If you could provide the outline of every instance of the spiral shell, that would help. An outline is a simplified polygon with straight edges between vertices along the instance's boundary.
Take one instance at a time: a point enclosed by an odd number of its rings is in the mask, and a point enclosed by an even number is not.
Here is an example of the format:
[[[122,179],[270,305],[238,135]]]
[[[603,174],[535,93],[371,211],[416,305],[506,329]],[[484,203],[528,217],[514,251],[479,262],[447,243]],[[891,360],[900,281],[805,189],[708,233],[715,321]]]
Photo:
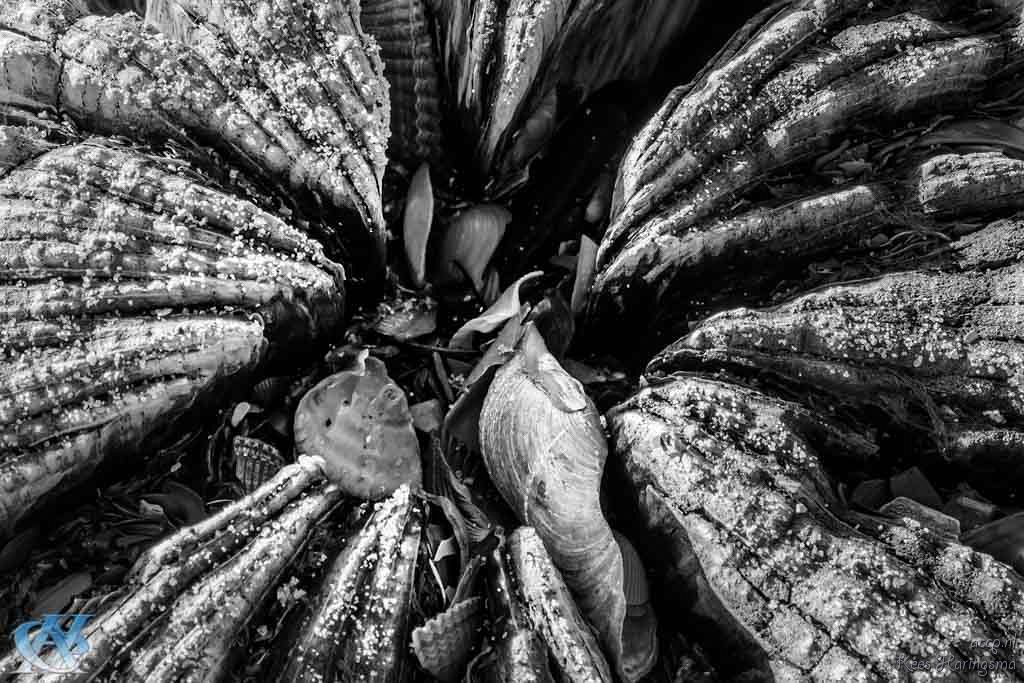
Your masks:
[[[621,644],[627,605],[623,589],[622,555],[600,507],[599,492],[607,448],[597,410],[578,382],[564,371],[546,348],[534,325],[528,324],[516,354],[496,373],[485,399],[479,422],[481,445],[485,463],[496,487],[524,524],[534,527],[591,624],[595,627],[605,650],[623,677],[635,681],[654,665],[654,652],[624,652]]]
[[[388,376],[384,363],[370,356],[361,367],[332,375],[313,387],[301,400],[295,413],[294,430],[297,451],[300,455],[317,456],[323,459],[326,473],[349,495],[375,500],[391,493],[404,483],[419,488],[422,478],[419,448],[405,394]]]

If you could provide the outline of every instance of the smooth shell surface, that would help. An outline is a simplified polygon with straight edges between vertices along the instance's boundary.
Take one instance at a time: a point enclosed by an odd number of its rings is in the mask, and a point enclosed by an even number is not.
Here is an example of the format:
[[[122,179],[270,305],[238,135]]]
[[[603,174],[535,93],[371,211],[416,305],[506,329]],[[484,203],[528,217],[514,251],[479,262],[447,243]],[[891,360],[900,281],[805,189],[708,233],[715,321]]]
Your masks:
[[[349,495],[375,500],[391,493],[404,483],[419,488],[422,478],[419,448],[405,394],[388,376],[384,364],[376,358],[366,358],[363,367],[335,374],[321,381],[302,398],[296,411],[294,429],[297,450],[301,454],[323,458],[326,474]]]
[[[537,329],[530,323],[514,356],[497,372],[485,399],[479,422],[482,451],[487,468],[499,491],[524,524],[534,527],[582,609],[584,615],[596,629],[603,647],[622,675],[631,678],[640,676],[654,664],[651,653],[622,652],[622,630],[627,607],[623,589],[623,568],[620,550],[601,511],[599,492],[607,448],[598,412],[578,381],[566,373],[547,350]]]

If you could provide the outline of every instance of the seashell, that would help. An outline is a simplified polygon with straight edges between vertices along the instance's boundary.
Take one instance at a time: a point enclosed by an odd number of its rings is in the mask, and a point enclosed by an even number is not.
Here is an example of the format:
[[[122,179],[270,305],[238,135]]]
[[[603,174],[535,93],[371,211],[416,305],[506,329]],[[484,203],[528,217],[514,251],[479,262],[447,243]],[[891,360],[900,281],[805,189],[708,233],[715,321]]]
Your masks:
[[[744,377],[759,373],[767,388],[787,393],[797,391],[808,402],[828,403],[868,428],[903,435],[923,458],[935,457],[976,472],[1005,472],[1006,462],[1018,460],[1024,440],[1024,402],[1013,378],[1024,372],[1024,358],[1014,316],[978,305],[992,297],[1024,297],[1019,263],[1013,260],[1000,267],[985,265],[975,270],[965,261],[947,271],[938,269],[910,271],[824,287],[771,308],[728,310],[705,320],[650,362],[649,374],[654,377],[680,370],[725,371]],[[892,482],[893,492],[941,509],[941,500],[927,480],[907,472]],[[998,221],[974,234],[987,242],[986,259],[1014,245],[1005,222]],[[1018,485],[1004,474],[988,479],[987,486],[1000,488]],[[993,426],[987,412],[998,409],[1004,423]],[[923,320],[936,321],[935,326],[919,324]],[[985,368],[977,378],[975,368]]]
[[[793,288],[794,273],[815,273],[809,268],[820,259],[863,250],[866,235],[897,225],[896,232],[927,224],[938,247],[944,235],[954,235],[972,214],[982,223],[994,211],[1015,212],[1019,207],[1021,164],[1011,160],[1020,144],[1020,130],[1010,121],[978,121],[976,112],[1004,86],[998,65],[1017,40],[986,36],[968,15],[934,15],[909,6],[895,14],[860,0],[851,5],[816,6],[809,2],[795,2],[778,12],[764,11],[750,21],[692,83],[676,88],[632,143],[619,168],[610,221],[597,255],[597,274],[588,308],[591,335],[620,328],[624,320],[664,333],[655,345],[685,333],[687,322],[734,305],[774,305],[780,283]],[[912,269],[932,248],[910,251],[882,250],[837,264],[832,275],[798,277],[797,289],[807,290],[825,283]],[[890,144],[907,125],[922,133],[906,146]],[[833,188],[799,180],[813,176],[833,178]],[[998,188],[982,178],[1017,178]],[[1020,22],[1019,12],[1001,13],[1014,27]],[[893,87],[911,73],[915,87]],[[854,131],[865,131],[856,147],[848,146]],[[858,21],[849,21],[850,12],[860,12]]]
[[[184,43],[162,34],[136,15],[88,16],[52,24],[47,40],[24,37],[18,42],[46,57],[31,69],[35,79],[9,83],[15,96],[31,99],[46,90],[51,104],[89,132],[122,135],[140,142],[173,140],[197,159],[207,157],[197,142],[214,147],[231,165],[253,176],[286,203],[317,219],[324,206],[355,218],[363,226],[345,232],[342,240],[348,248],[365,254],[355,265],[364,276],[383,271],[384,226],[381,193],[388,125],[387,93],[381,63],[369,37],[358,28],[356,0],[335,4],[330,12],[318,12],[310,0],[289,0],[284,4],[263,0],[252,5],[232,0],[165,0],[180,7],[150,14],[151,18],[187,11],[197,25]],[[270,18],[288,16],[287,22],[252,22],[253,14]],[[54,0],[22,0],[22,5],[45,5]],[[287,70],[289,78],[276,77]]]
[[[526,181],[529,163],[544,151],[554,131],[575,112],[576,107],[611,81],[644,80],[688,22],[697,3],[647,0],[631,4],[609,2],[580,4],[523,0],[505,3],[490,0],[476,3],[437,2],[433,8],[438,20],[442,60],[466,136],[475,142],[474,166],[491,196],[504,196]],[[637,35],[645,36],[644,41],[635,41]]]
[[[494,204],[480,204],[463,210],[456,216],[446,230],[438,256],[439,284],[463,282],[467,275],[477,293],[485,290],[485,275],[492,258],[512,219],[512,214],[502,206]]]
[[[438,52],[435,42],[429,14],[423,0],[360,0],[360,21],[364,30],[376,39],[380,49],[390,87],[391,111],[391,135],[387,149],[395,158],[406,163],[421,161],[438,162],[443,156],[442,110],[443,100],[439,73]]]
[[[316,597],[311,601],[293,645],[282,649],[289,654],[277,681],[308,681],[403,680],[403,673],[411,670],[407,654],[415,575],[423,525],[423,510],[404,484],[387,499],[379,503],[363,528],[350,539],[333,562]]]
[[[612,682],[612,676],[598,643],[572,598],[563,580],[536,531],[529,527],[520,527],[509,536],[507,543],[508,555],[517,590],[523,601],[527,617],[546,645],[562,680]]]
[[[367,357],[362,367],[337,373],[318,383],[300,401],[295,415],[294,428],[297,452],[301,455],[320,457],[328,477],[339,485],[346,494],[366,499],[377,499],[394,492],[402,483],[419,488],[422,480],[419,448],[405,394],[388,376],[384,363],[374,357]]]
[[[953,541],[957,540],[960,535],[960,525],[958,520],[910,498],[897,497],[880,507],[879,512],[895,517],[909,519],[931,530],[940,536]]]
[[[613,535],[618,545],[623,558],[623,587],[627,605],[631,607],[644,605],[650,602],[649,588],[645,570],[642,562],[635,548],[629,540],[619,532],[613,530]]]
[[[654,664],[655,651],[623,651],[623,629],[627,608],[624,592],[622,555],[600,507],[599,492],[607,448],[598,412],[578,381],[566,373],[547,349],[533,324],[528,324],[515,354],[496,374],[485,399],[479,422],[481,448],[486,466],[499,492],[523,523],[533,526],[580,604],[583,614],[596,630],[605,651],[622,677],[633,681],[644,675]]]
[[[286,376],[274,376],[263,379],[255,384],[252,391],[252,400],[261,407],[270,407],[275,405],[287,396],[292,382],[291,378]]]
[[[547,648],[529,618],[521,594],[518,590],[507,553],[507,540],[500,528],[496,530],[497,542],[491,545],[487,556],[487,603],[492,625],[489,645],[470,663],[466,677],[469,681],[522,681],[526,683],[551,683],[554,679],[549,668],[549,660]]]
[[[264,360],[290,362],[281,352],[309,347],[336,333],[343,318],[343,272],[310,237],[247,201],[223,192],[201,172],[182,162],[131,149],[96,135],[87,142],[65,142],[31,158],[18,160],[0,180],[0,270],[3,308],[0,312],[0,344],[4,349],[0,403],[0,529],[7,529],[49,497],[85,479],[103,460],[156,450],[167,435],[157,429],[220,393],[228,382],[240,382]],[[45,135],[26,125],[22,136]]]
[[[306,543],[314,526],[339,503],[343,494],[334,486],[325,486],[318,464],[305,461],[285,467],[260,489],[231,504],[196,525],[185,527],[146,550],[139,558],[120,595],[86,625],[84,632],[90,646],[76,661],[78,676],[99,680],[139,682],[150,680],[214,680],[225,677],[233,648]],[[0,672],[15,672],[25,660],[15,650],[0,659]]]
[[[234,470],[236,478],[240,481],[247,492],[255,490],[272,478],[285,465],[285,460],[277,449],[268,443],[254,438],[239,436],[235,436],[232,442],[232,456],[234,460]]]
[[[374,331],[385,336],[401,341],[407,341],[433,333],[437,326],[437,303],[429,299],[406,299],[398,302],[394,305],[387,303],[382,303],[378,309],[379,316],[374,325]]]
[[[836,421],[830,410],[812,410],[756,390],[681,371],[643,390],[607,415],[614,454],[622,460],[622,478],[613,484],[631,492],[636,506],[623,510],[646,526],[646,544],[658,549],[654,571],[674,590],[661,596],[680,621],[702,624],[697,643],[714,657],[723,679],[734,680],[745,670],[797,680],[812,678],[849,680],[887,669],[923,648],[950,661],[1021,661],[1021,653],[1006,648],[989,651],[977,647],[977,641],[1013,633],[1024,618],[1019,606],[1024,595],[1024,581],[1008,567],[920,527],[852,513],[838,498],[823,462],[858,461],[865,437]],[[933,626],[937,614],[956,619],[959,629],[938,631]]]
[[[421,666],[438,680],[447,682],[460,680],[461,673],[477,649],[481,640],[484,617],[483,598],[472,597],[453,605],[447,610],[429,620],[412,631],[412,648]]]
[[[434,214],[434,199],[430,176],[430,166],[424,162],[412,177],[406,198],[403,219],[403,241],[413,284],[416,288],[421,288],[425,285],[427,247]]]
[[[985,553],[1013,567],[1019,572],[1024,572],[1024,513],[1016,513],[978,527],[963,535],[962,542],[978,551]]]

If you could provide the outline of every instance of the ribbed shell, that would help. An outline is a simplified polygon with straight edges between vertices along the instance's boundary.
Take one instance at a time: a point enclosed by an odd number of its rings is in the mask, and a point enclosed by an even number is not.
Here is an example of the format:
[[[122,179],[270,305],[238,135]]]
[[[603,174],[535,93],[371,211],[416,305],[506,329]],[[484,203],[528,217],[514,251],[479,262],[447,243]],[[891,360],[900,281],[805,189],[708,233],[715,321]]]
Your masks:
[[[358,27],[358,7],[354,1],[327,4],[312,0],[257,1],[229,0],[188,4],[201,18],[212,12],[226,24],[223,32],[210,22],[189,35],[189,46],[162,34],[133,14],[78,17],[58,0],[23,0],[18,6],[32,6],[51,19],[44,25],[34,25],[31,34],[2,31],[5,25],[20,31],[29,9],[0,13],[0,33],[8,43],[4,58],[6,86],[15,97],[64,112],[85,129],[122,135],[141,142],[169,138],[198,154],[200,145],[212,145],[235,167],[255,176],[286,201],[301,206],[334,207],[348,212],[357,219],[347,226],[341,241],[368,250],[371,258],[359,264],[361,272],[374,272],[382,264],[384,240],[380,190],[388,125],[388,99],[376,46]]]
[[[314,525],[338,504],[342,496],[336,487],[324,486],[319,468],[311,462],[287,466],[261,488],[192,527],[185,527],[141,555],[122,595],[87,625],[84,633],[91,647],[76,660],[77,673],[28,676],[25,680],[60,681],[64,683],[109,680],[137,682],[175,680],[221,680],[227,673],[235,646],[268,595],[272,593],[305,544]],[[0,661],[0,673],[12,673],[25,662],[16,650]]]
[[[411,602],[424,513],[405,485],[384,501],[380,502],[368,522],[347,544],[335,560],[305,618],[296,644],[289,652],[287,665],[277,681],[340,681],[400,681],[407,664]]]
[[[453,605],[448,609],[427,621],[424,625],[412,631],[412,648],[421,666],[433,676],[442,681],[455,681],[480,644],[485,615],[482,597],[472,597]]]
[[[443,154],[442,123],[442,91],[438,73],[439,61],[432,24],[423,0],[361,0],[361,20],[363,29],[377,40],[385,66],[385,76],[390,88],[391,112],[391,135],[388,148],[389,156],[412,166],[421,161],[438,162]]]
[[[982,664],[1019,671],[1024,659],[1008,640],[988,650],[978,644],[1019,632],[1024,624],[1024,580],[1010,568],[956,543],[951,543],[916,524],[894,524],[883,517],[854,516],[838,498],[822,463],[856,455],[860,439],[824,415],[758,391],[680,372],[644,390],[608,414],[614,452],[622,461],[626,478],[619,484],[636,491],[639,505],[636,517],[645,523],[667,578],[680,596],[700,590],[721,600],[706,599],[696,608],[705,620],[698,638],[721,645],[721,638],[735,638],[737,622],[750,634],[749,649],[729,653],[740,658],[765,657],[776,680],[871,680],[925,651],[953,671]],[[664,594],[665,608],[679,610],[678,618],[686,620],[691,606]]]
[[[404,483],[419,488],[422,478],[419,448],[405,394],[388,376],[383,362],[371,357],[366,359],[364,367],[330,376],[311,389],[301,400],[295,413],[294,430],[297,450],[300,454],[324,459],[326,473],[349,495],[369,499],[377,499],[392,493]]]
[[[641,80],[647,77],[671,43],[688,24],[697,3],[692,0],[644,0],[637,2],[570,2],[566,0],[527,0],[463,2],[458,0],[435,0],[432,7],[439,24],[443,59],[453,99],[474,152],[475,169],[496,196],[506,194],[526,180],[528,164],[545,149],[557,126],[572,114],[574,108],[608,83],[619,80]]]
[[[557,666],[563,680],[610,683],[613,679],[600,647],[589,626],[584,620],[536,531],[529,527],[520,527],[509,536],[507,544],[509,558],[518,592],[524,603],[528,617],[536,632],[540,634]]]
[[[982,191],[970,197],[949,192],[952,184],[908,181],[921,157],[890,146],[905,130],[928,132],[957,115],[972,119],[987,109],[986,100],[1004,98],[1002,64],[1020,49],[1017,32],[991,33],[974,25],[981,15],[956,2],[941,2],[927,9],[901,4],[902,13],[872,1],[802,0],[756,16],[691,85],[677,87],[634,140],[620,166],[610,224],[600,244],[590,306],[591,333],[619,327],[625,320],[667,335],[681,335],[689,321],[734,303],[763,305],[779,283],[799,278],[811,264],[841,253],[847,262],[876,230],[892,234],[925,226],[950,235],[963,224],[945,220],[992,210]],[[978,187],[997,194],[1004,172],[977,170]],[[940,216],[928,194],[937,190],[944,196],[950,215]],[[912,263],[890,264],[876,258],[872,272],[907,269]],[[1019,209],[1019,193],[1007,192],[1004,204]],[[942,142],[956,144],[970,137],[953,131]],[[974,141],[999,146],[999,139]],[[930,148],[922,134],[920,150]]]
[[[248,437],[235,436],[232,443],[232,456],[234,460],[234,469],[235,475],[246,491],[252,491],[258,488],[273,477],[285,464],[284,458],[276,448],[266,442]]]
[[[9,528],[44,495],[80,481],[111,453],[141,452],[149,434],[222,386],[225,379],[256,366],[283,342],[309,344],[336,328],[343,315],[342,269],[324,257],[319,244],[251,203],[227,194],[182,162],[143,153],[100,137],[87,142],[36,146],[47,151],[27,159],[14,144],[0,181],[0,361],[0,527]],[[25,128],[1,134],[29,139],[40,131]]]

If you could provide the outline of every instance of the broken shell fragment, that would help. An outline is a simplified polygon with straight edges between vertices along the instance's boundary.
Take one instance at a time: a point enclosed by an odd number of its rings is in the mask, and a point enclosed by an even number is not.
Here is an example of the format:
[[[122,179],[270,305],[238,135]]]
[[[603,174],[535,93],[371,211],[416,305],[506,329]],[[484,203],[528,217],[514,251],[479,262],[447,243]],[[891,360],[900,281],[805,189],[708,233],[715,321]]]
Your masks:
[[[499,492],[524,524],[534,527],[577,600],[585,617],[595,628],[606,653],[624,678],[635,681],[654,666],[655,652],[623,650],[623,629],[627,608],[624,592],[622,555],[600,507],[599,492],[607,449],[599,415],[578,381],[566,373],[550,353],[535,326],[528,324],[515,354],[497,372],[486,395],[479,421],[481,447],[485,463]]]
[[[485,289],[485,277],[492,258],[512,219],[511,213],[505,208],[496,204],[481,204],[462,210],[452,221],[446,230],[438,256],[439,283],[455,283],[464,281],[467,276],[475,291],[483,293]]]
[[[482,598],[472,597],[455,604],[414,630],[412,634],[412,648],[421,666],[438,680],[446,682],[459,680],[461,675],[470,659],[476,652],[481,640],[485,614]]]
[[[332,375],[314,386],[300,401],[295,414],[294,427],[297,453],[320,458],[327,476],[339,485],[346,494],[365,499],[378,499],[391,493],[404,483],[418,489],[422,480],[419,448],[405,394],[388,376],[384,362],[369,356],[361,367]]]
[[[285,464],[284,458],[274,446],[255,438],[236,436],[232,442],[232,456],[234,460],[234,469],[235,475],[246,491],[250,492],[258,488],[275,475]]]

